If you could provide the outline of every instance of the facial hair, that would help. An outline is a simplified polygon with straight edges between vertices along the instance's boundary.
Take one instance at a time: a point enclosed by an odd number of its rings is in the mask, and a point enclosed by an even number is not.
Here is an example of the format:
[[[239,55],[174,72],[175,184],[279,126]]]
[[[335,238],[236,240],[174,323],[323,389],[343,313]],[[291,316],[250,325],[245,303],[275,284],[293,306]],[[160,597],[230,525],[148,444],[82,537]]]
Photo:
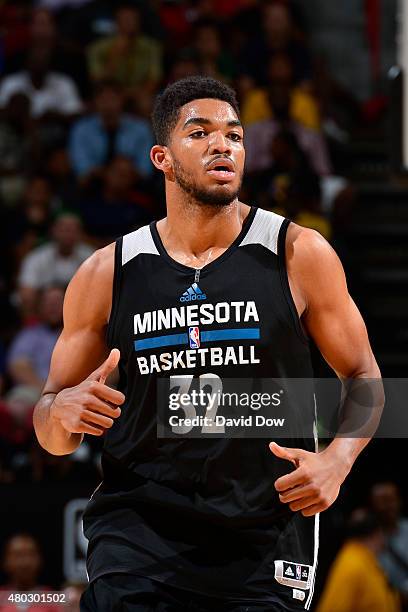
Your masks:
[[[199,204],[207,206],[212,206],[216,208],[221,208],[230,205],[238,196],[242,182],[242,172],[241,174],[239,184],[236,190],[232,193],[221,188],[217,189],[205,188],[199,186],[196,182],[193,174],[185,171],[180,163],[177,159],[173,158],[174,162],[174,176],[176,182],[181,188],[191,199]]]

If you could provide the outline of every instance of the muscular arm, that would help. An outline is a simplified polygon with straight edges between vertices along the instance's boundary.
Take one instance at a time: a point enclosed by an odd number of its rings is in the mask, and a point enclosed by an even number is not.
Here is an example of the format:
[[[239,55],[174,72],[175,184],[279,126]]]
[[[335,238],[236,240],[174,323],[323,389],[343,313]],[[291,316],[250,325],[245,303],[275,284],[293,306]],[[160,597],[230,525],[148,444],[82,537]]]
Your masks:
[[[313,231],[290,223],[286,244],[286,257],[290,288],[301,320],[326,361],[341,379],[356,379],[361,378],[380,379],[381,375],[370,345],[364,321],[349,293],[342,265],[334,250],[321,235]],[[365,433],[364,437],[336,437],[321,454],[323,461],[305,451],[296,454],[273,443],[270,448],[276,455],[292,461],[299,469],[277,480],[276,487],[281,494],[281,501],[288,503],[293,510],[302,510],[303,514],[310,515],[328,507],[336,499],[340,486],[359,454],[369,441],[370,435]],[[383,404],[383,391],[381,383],[376,389],[376,403]],[[380,415],[374,414],[372,427],[376,427]],[[320,471],[320,480],[313,475]]]
[[[71,453],[79,446],[85,433],[100,435],[113,423],[112,418],[118,416],[118,412],[110,404],[121,404],[122,394],[108,387],[103,384],[111,364],[105,367],[104,371],[95,370],[107,356],[108,350],[105,341],[105,334],[111,306],[114,259],[114,244],[95,252],[95,253],[83,263],[71,281],[67,289],[64,302],[64,327],[53,351],[48,379],[45,384],[41,397],[34,410],[34,427],[40,444],[52,454],[61,455]]]
[[[304,325],[325,359],[339,377],[380,377],[380,372],[371,349],[364,322],[354,302],[349,294],[343,267],[336,253],[326,240],[317,232],[292,224],[288,227],[287,248],[287,263],[290,287],[299,313]]]
[[[349,294],[343,267],[336,253],[321,235],[311,230],[294,226],[292,236],[289,236],[289,249],[293,255],[289,259],[289,273],[290,283],[300,291],[303,298],[301,306],[303,308],[302,319],[305,327],[326,361],[341,379],[380,379],[381,375],[370,345],[365,324],[357,307]],[[361,450],[368,443],[369,437],[353,439],[338,439],[334,445],[343,452],[347,449],[347,456],[352,464]],[[374,391],[379,392],[377,384]]]

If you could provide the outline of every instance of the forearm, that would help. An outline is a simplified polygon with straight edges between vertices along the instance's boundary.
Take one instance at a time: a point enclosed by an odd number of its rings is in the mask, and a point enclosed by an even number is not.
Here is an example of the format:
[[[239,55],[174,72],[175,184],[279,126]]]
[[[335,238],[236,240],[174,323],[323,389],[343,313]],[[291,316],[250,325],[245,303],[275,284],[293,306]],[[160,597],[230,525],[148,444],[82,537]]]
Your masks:
[[[369,442],[371,438],[353,438],[336,437],[332,441],[322,452],[328,459],[333,460],[340,471],[343,480],[347,477],[354,463],[359,455]]]
[[[334,458],[343,469],[345,478],[359,455],[373,437],[380,421],[385,400],[383,384],[378,370],[369,373],[374,377],[358,376],[348,380],[347,384],[343,387],[344,395],[341,406],[340,420],[338,430],[334,439],[323,452],[328,456]]]
[[[82,442],[83,434],[79,433],[71,433],[64,428],[59,420],[55,419],[52,415],[51,408],[56,395],[55,393],[47,393],[41,397],[34,409],[33,418],[34,428],[40,445],[51,454],[56,455],[65,455],[74,452]]]

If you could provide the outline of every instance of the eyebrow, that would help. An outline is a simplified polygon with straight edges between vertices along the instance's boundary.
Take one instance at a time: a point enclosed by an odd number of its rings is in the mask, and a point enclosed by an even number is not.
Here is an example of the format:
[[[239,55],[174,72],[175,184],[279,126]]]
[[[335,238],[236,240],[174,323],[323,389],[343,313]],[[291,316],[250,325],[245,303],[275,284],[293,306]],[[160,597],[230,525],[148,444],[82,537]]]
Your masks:
[[[204,125],[208,125],[212,123],[211,119],[200,117],[195,117],[187,120],[183,126],[183,130],[184,129],[190,125],[198,125],[196,124]],[[232,120],[230,120],[227,124],[228,127],[233,127],[237,126],[242,127],[240,120],[236,119]]]

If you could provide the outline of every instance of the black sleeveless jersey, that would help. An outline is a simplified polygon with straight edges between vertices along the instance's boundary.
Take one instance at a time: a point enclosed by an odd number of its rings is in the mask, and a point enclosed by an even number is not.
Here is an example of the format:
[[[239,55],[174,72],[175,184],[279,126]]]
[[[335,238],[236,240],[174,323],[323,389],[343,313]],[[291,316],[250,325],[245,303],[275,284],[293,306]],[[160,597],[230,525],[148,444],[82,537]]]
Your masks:
[[[119,388],[127,396],[120,416],[105,436],[102,458],[103,481],[92,496],[84,513],[84,532],[89,541],[86,570],[91,581],[104,574],[118,572],[141,575],[182,588],[230,600],[278,603],[285,610],[310,609],[317,561],[318,517],[306,518],[281,503],[273,484],[277,478],[293,470],[291,463],[274,457],[269,448],[270,438],[164,438],[157,435],[157,382],[180,374],[191,379],[210,372],[220,378],[313,378],[308,341],[303,332],[289,286],[285,261],[285,236],[290,221],[276,214],[252,207],[238,237],[223,254],[198,271],[171,259],[161,241],[154,222],[118,239],[116,245],[112,310],[107,333],[108,346],[121,349]],[[276,442],[315,451],[315,409],[313,396],[304,398],[311,434]]]

